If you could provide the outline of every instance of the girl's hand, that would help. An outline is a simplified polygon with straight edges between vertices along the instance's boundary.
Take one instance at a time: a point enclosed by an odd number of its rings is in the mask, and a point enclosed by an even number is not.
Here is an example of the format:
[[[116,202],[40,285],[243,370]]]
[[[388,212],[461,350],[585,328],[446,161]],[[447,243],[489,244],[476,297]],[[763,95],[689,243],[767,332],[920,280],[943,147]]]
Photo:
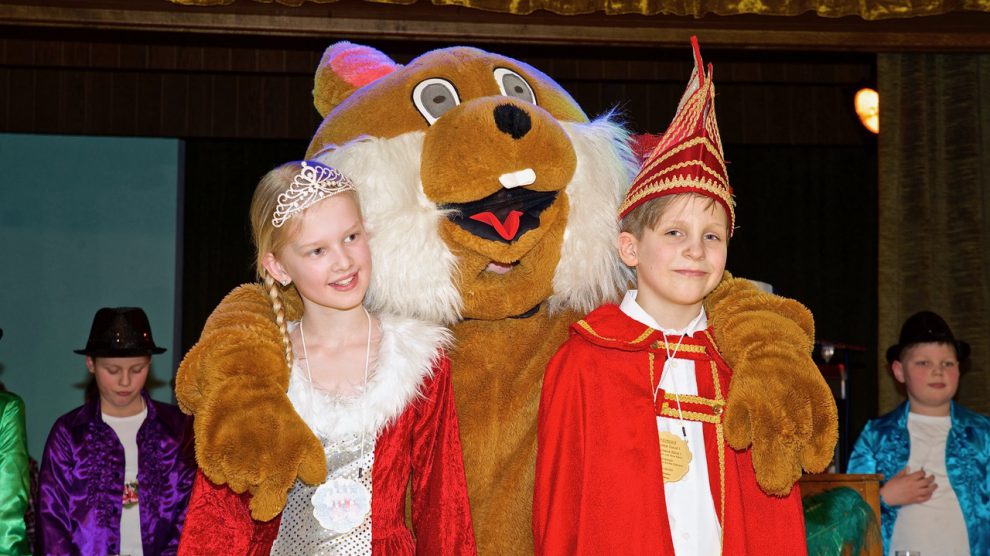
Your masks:
[[[881,487],[880,494],[883,501],[890,506],[897,506],[920,503],[929,500],[938,486],[934,481],[934,475],[926,475],[923,469],[911,473],[909,467],[905,467]]]

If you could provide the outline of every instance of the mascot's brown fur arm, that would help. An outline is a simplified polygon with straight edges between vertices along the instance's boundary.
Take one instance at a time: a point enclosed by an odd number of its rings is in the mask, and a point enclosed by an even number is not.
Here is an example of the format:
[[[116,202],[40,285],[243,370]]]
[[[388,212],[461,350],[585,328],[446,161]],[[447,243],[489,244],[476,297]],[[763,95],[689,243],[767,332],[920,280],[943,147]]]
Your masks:
[[[769,494],[786,495],[805,469],[810,472],[822,472],[831,460],[837,437],[837,409],[832,394],[811,357],[814,340],[814,322],[810,311],[798,302],[761,291],[750,281],[733,277],[727,273],[722,282],[706,299],[705,303],[720,351],[733,372],[727,403],[725,426],[726,441],[736,450],[752,446],[752,459],[758,483]]]
[[[222,301],[209,318],[197,343],[183,359],[176,377],[176,396],[182,410],[194,416],[196,462],[209,480],[217,484],[226,484],[236,492],[249,491],[252,495],[250,507],[253,518],[263,521],[270,520],[282,511],[289,489],[297,477],[310,484],[318,484],[326,478],[326,462],[321,444],[295,411],[286,394],[289,378],[280,332],[274,322],[270,302],[259,285],[245,285],[234,290]],[[298,296],[287,299],[287,317],[298,316]]]

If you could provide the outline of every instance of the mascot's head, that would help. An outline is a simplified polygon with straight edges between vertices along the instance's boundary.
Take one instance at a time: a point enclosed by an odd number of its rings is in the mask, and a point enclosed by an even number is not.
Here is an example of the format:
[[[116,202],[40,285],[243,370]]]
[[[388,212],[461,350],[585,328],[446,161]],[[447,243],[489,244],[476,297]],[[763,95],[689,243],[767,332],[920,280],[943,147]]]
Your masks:
[[[370,232],[375,271],[367,303],[374,309],[449,323],[465,318],[492,320],[524,315],[536,309],[587,311],[620,292],[629,278],[616,253],[616,210],[637,168],[625,131],[607,115],[591,122],[569,94],[546,75],[522,62],[473,48],[458,47],[428,52],[402,67],[374,48],[339,42],[327,49],[315,76],[314,100],[324,120],[314,136],[306,155],[341,169],[356,182]]]

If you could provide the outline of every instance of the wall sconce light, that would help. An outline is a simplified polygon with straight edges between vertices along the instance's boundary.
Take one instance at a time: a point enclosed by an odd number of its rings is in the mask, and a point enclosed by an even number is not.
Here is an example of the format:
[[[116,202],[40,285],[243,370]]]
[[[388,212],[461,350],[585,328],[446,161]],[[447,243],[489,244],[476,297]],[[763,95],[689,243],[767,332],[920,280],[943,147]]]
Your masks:
[[[869,88],[862,88],[855,93],[854,101],[855,111],[861,122],[870,132],[877,134],[879,130],[879,96],[876,90]]]

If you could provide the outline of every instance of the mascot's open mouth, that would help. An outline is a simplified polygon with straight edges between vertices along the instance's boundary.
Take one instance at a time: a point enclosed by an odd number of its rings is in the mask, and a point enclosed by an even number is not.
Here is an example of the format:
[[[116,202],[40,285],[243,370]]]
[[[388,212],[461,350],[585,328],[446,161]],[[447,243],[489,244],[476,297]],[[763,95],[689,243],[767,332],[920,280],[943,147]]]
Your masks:
[[[495,193],[482,199],[466,203],[453,203],[442,205],[441,209],[448,212],[447,217],[450,221],[473,235],[484,239],[509,243],[515,241],[528,231],[540,227],[539,215],[553,203],[558,192],[542,192],[530,190],[523,187],[509,189],[501,189]]]

